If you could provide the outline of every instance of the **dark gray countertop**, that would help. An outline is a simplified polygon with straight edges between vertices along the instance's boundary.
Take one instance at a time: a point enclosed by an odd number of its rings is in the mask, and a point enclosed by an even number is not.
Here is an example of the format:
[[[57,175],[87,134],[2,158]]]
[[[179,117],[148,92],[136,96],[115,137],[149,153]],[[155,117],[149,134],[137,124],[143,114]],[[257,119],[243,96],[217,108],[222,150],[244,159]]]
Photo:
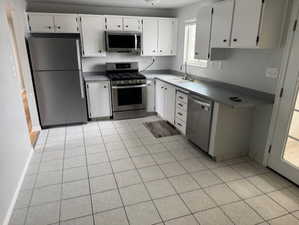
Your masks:
[[[105,72],[83,72],[83,77],[86,83],[87,82],[102,81],[109,81],[109,79],[105,76]]]
[[[196,81],[194,82],[181,80],[183,74],[177,71],[165,70],[159,71],[149,71],[141,72],[149,79],[158,79],[174,85],[185,90],[194,94],[200,95],[207,98],[215,101],[235,108],[252,107],[263,105],[273,104],[275,96],[274,95],[258,91],[242,87],[225,83],[215,81],[204,78],[192,76],[193,80],[195,77]],[[231,97],[238,97],[242,99],[242,102],[235,102],[229,99]]]

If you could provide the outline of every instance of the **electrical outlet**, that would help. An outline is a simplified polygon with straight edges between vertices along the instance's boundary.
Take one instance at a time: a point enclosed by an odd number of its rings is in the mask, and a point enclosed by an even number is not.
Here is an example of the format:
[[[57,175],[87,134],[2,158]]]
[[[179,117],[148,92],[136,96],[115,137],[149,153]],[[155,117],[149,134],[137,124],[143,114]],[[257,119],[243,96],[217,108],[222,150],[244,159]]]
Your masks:
[[[278,68],[270,67],[266,69],[266,77],[274,79],[277,79],[279,74],[279,72]]]

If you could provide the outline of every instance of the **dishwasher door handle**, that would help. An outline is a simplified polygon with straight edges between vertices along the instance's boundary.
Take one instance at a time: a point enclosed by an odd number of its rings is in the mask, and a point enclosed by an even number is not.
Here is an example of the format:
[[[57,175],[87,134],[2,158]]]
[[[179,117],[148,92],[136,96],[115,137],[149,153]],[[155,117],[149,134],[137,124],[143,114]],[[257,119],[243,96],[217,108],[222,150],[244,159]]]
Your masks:
[[[192,98],[192,101],[196,102],[195,103],[205,107],[210,108],[211,106],[211,104],[197,100],[196,100]]]

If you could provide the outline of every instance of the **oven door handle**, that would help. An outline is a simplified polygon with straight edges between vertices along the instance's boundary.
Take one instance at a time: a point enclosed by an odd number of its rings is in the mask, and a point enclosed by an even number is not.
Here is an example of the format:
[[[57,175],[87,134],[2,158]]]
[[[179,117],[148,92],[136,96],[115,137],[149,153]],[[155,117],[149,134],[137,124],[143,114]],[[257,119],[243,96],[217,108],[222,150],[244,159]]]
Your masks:
[[[142,85],[136,85],[122,86],[112,86],[112,89],[121,89],[136,88],[141,88],[149,86],[147,85],[149,84],[144,84]]]

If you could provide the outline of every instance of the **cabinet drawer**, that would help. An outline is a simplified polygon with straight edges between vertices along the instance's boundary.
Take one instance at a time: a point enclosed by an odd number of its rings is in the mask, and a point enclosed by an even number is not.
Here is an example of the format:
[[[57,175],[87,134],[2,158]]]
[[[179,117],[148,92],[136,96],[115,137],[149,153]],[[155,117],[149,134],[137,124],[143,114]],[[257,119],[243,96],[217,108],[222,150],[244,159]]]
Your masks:
[[[176,97],[177,101],[182,101],[180,102],[187,103],[188,101],[188,95],[185,94],[179,91],[176,93]]]
[[[185,135],[186,133],[186,122],[183,121],[178,118],[176,118],[175,123],[175,127],[181,132]]]
[[[176,109],[179,109],[183,111],[187,112],[187,104],[180,101],[176,101]]]
[[[178,108],[176,110],[176,118],[178,118],[183,121],[186,122],[187,120],[187,112],[182,110]]]

